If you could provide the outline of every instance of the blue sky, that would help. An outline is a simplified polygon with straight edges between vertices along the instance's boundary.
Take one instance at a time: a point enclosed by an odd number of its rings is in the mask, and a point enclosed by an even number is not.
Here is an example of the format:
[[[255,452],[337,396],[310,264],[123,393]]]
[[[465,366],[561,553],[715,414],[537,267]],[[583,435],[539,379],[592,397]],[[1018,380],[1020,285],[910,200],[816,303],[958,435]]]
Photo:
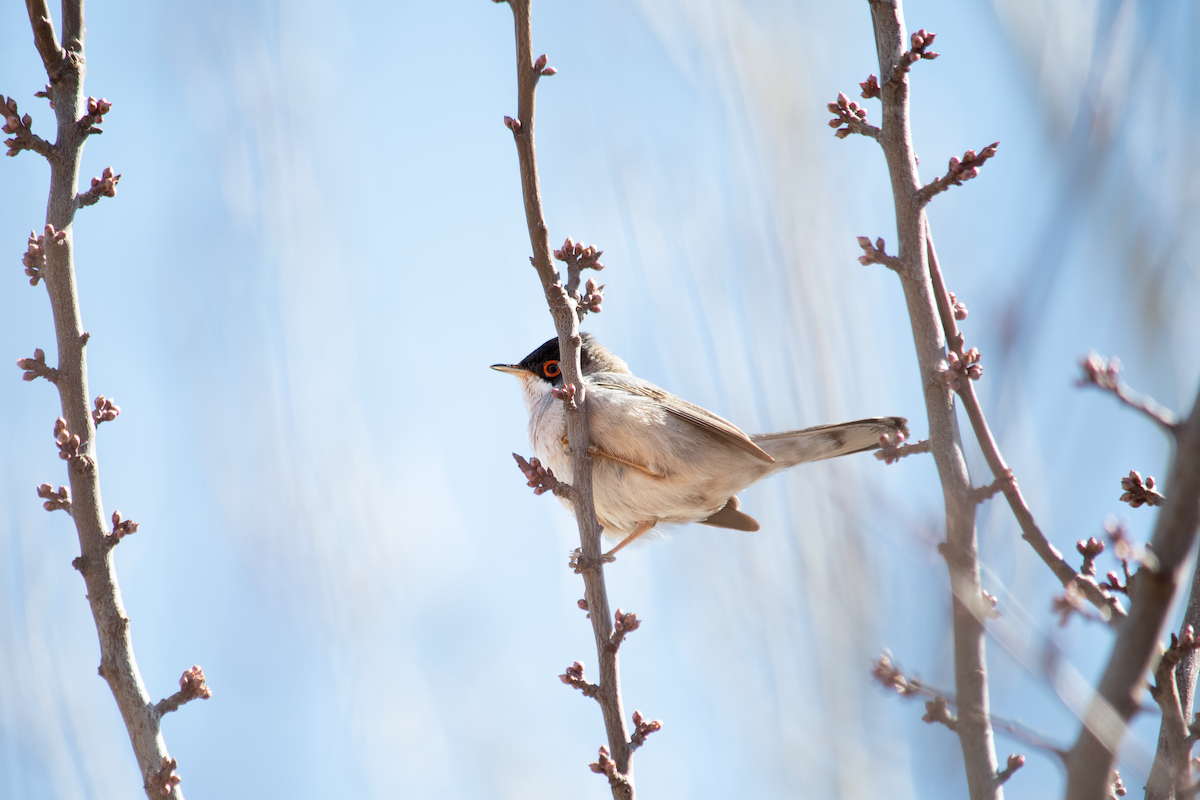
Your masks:
[[[166,719],[164,733],[190,796],[607,797],[607,785],[585,769],[603,738],[598,709],[556,679],[571,661],[595,662],[578,579],[565,566],[576,528],[556,502],[530,495],[508,453],[529,451],[517,386],[486,365],[517,360],[554,333],[528,255],[514,147],[501,119],[516,110],[511,13],[489,2],[321,4],[302,1],[89,7],[87,92],[116,104],[84,155],[84,182],[110,164],[123,175],[118,196],[79,213],[75,234],[92,392],[114,397],[123,414],[98,434],[104,502],[142,525],[116,552],[142,676],[155,700],[172,692],[183,669],[201,663],[215,695]],[[560,72],[539,88],[538,149],[552,242],[570,236],[605,249],[606,305],[585,325],[646,378],[755,432],[894,413],[926,432],[904,304],[894,275],[857,264],[857,234],[896,239],[882,157],[871,141],[833,138],[823,106],[876,70],[866,3],[624,1],[535,5],[534,44]],[[1144,538],[1155,512],[1120,507],[1118,479],[1132,467],[1165,479],[1167,443],[1150,425],[1099,394],[1073,388],[1077,359],[1091,349],[1123,358],[1130,382],[1184,413],[1197,387],[1196,107],[1182,76],[1194,73],[1195,11],[1182,3],[1001,1],[910,4],[908,26],[936,31],[942,58],[914,70],[914,137],[927,180],[953,155],[1002,141],[980,178],[938,199],[930,216],[949,284],[972,309],[964,331],[984,352],[983,404],[1042,526],[1065,553],[1116,513]],[[915,458],[887,468],[866,456],[800,468],[746,492],[743,505],[764,524],[755,535],[691,526],[622,556],[609,572],[610,600],[647,621],[622,649],[625,704],[667,724],[635,758],[644,797],[961,796],[964,785],[956,740],[869,682],[869,660],[883,647],[934,685],[951,684],[948,602],[934,467]],[[136,769],[118,714],[102,680],[69,517],[42,512],[33,487],[65,477],[49,437],[58,405],[51,385],[23,383],[15,365],[0,384],[0,679],[0,797],[104,798],[137,789]],[[1048,645],[1086,682],[1102,670],[1110,635],[1078,621],[1059,631],[1047,611],[1057,589],[1000,505],[979,511],[986,588],[1000,597],[1006,647],[989,640],[993,709],[1068,745],[1077,731],[1070,709],[1039,669]],[[27,152],[0,165],[0,238],[12,259],[0,278],[0,340],[10,362],[54,343],[46,294],[28,286],[18,262],[28,229],[42,226],[48,168]],[[32,96],[46,82],[21,8],[0,8],[0,86],[47,136],[50,112]],[[1060,774],[1051,760],[1001,737],[997,749],[1030,755],[1011,789],[1031,798],[1058,795]],[[1135,787],[1157,730],[1147,718],[1122,759]],[[977,449],[967,448],[977,484],[987,480]]]

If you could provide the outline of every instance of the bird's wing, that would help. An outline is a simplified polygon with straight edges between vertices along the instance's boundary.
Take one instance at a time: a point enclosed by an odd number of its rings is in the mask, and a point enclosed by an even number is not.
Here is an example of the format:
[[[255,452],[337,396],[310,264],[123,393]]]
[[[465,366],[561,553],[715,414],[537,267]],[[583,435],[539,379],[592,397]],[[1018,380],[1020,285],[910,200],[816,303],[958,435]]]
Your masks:
[[[623,391],[655,400],[670,414],[720,438],[767,463],[774,463],[774,458],[753,442],[749,436],[731,423],[707,410],[683,400],[648,382],[627,374],[605,372],[588,376],[590,381],[605,388]]]

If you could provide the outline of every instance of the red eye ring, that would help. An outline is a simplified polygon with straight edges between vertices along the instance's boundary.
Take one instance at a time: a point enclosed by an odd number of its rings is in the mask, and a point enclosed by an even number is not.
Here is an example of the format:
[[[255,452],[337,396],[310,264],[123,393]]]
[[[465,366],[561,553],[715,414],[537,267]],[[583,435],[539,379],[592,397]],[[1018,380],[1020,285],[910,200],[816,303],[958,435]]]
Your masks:
[[[556,377],[560,375],[559,362],[558,360],[550,360],[545,363],[543,368],[544,374],[548,377]]]

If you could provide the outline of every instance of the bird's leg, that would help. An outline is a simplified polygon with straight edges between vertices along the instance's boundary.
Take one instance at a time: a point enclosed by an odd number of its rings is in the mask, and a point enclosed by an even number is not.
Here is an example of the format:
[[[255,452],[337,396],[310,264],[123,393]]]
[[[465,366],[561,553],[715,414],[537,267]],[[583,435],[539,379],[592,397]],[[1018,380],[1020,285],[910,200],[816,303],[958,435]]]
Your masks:
[[[617,552],[638,539],[656,525],[657,520],[653,520],[639,523],[633,532],[626,537],[610,551],[603,556],[607,559],[614,557]]]

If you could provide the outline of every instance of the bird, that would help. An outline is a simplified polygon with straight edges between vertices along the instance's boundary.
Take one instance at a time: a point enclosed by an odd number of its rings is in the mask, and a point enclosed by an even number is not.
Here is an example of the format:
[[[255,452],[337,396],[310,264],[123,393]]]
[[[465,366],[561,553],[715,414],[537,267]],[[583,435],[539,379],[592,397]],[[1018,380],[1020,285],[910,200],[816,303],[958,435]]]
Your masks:
[[[606,537],[621,541],[604,556],[608,559],[658,525],[694,523],[743,531],[759,531],[759,522],[741,510],[738,494],[753,483],[798,464],[877,449],[883,438],[908,433],[904,417],[878,417],[783,432],[748,435],[724,418],[677,397],[632,373],[624,361],[599,343],[590,333],[582,333],[580,359],[587,404],[593,466],[593,495],[596,514]],[[529,436],[536,458],[560,480],[570,482],[574,476],[564,403],[551,392],[564,386],[558,337],[550,339],[516,364],[495,364],[490,368],[518,377],[529,418]],[[573,514],[570,498],[559,497]]]

